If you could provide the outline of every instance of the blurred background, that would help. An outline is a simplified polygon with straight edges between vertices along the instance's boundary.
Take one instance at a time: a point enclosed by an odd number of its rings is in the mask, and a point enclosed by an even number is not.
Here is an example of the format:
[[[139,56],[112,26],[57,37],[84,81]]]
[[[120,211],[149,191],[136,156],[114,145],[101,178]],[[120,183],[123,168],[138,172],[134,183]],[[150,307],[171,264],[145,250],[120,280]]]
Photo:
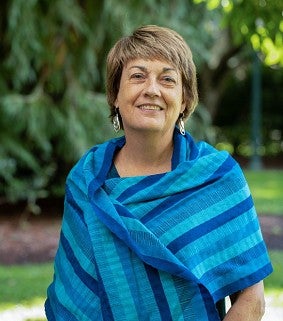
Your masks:
[[[42,266],[38,263],[52,260],[57,243],[63,202],[65,178],[70,169],[88,148],[114,136],[105,95],[105,62],[107,53],[117,39],[143,24],[155,24],[172,28],[182,35],[192,49],[198,73],[200,103],[186,127],[196,139],[203,139],[220,149],[228,150],[241,164],[249,181],[262,222],[266,227],[266,237],[276,237],[279,243],[271,249],[277,271],[282,273],[283,267],[277,263],[282,259],[283,239],[278,239],[283,233],[279,220],[283,213],[283,31],[282,2],[278,0],[132,0],[2,0],[0,6],[0,214],[0,262],[3,266],[0,287],[19,286],[15,274],[7,274],[6,265],[26,263],[19,268],[23,276],[27,264],[34,263],[28,270],[48,271],[37,275],[47,280],[38,282],[43,285],[38,294],[31,294],[29,298],[12,298],[0,288],[0,311],[19,304],[23,305],[39,297],[42,303],[46,284],[50,283],[52,275],[52,264]],[[279,278],[271,281],[270,290],[275,298],[275,306],[283,306],[282,290],[283,281]],[[36,244],[48,245],[51,241],[52,251],[33,259],[27,255],[28,249]],[[30,237],[26,250],[17,247],[25,242],[14,233],[18,232]],[[19,255],[9,261],[13,252]],[[32,225],[40,221],[43,227]],[[36,242],[42,237],[43,229],[45,240]],[[21,292],[26,293],[27,283]]]

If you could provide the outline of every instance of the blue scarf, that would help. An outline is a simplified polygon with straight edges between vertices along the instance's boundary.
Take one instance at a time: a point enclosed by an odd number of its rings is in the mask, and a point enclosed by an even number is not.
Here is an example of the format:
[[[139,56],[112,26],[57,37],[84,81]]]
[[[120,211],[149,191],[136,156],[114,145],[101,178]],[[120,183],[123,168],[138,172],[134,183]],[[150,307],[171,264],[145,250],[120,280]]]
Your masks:
[[[245,179],[239,166],[228,153],[218,151],[204,142],[195,143],[189,134],[182,136],[175,131],[174,136],[174,151],[172,159],[172,171],[156,175],[120,178],[120,177],[109,178],[108,174],[115,154],[125,143],[125,137],[111,140],[88,151],[71,171],[67,179],[65,205],[59,247],[56,255],[54,279],[48,290],[48,296],[45,307],[48,320],[86,321],[95,320],[169,320],[220,320],[215,305],[217,301],[233,293],[246,288],[258,282],[271,273],[272,269],[260,229],[252,198]]]

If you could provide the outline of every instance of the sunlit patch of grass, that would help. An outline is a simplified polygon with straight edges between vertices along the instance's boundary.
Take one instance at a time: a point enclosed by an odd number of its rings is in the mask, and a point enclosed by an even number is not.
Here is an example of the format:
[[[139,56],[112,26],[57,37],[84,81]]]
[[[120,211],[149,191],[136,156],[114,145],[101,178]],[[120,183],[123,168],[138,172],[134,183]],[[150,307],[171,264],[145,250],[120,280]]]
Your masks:
[[[53,263],[48,263],[46,264],[34,264],[14,266],[0,266],[0,311],[20,305],[27,307],[38,305],[43,305],[46,297],[46,289],[52,280],[53,270]]]
[[[266,303],[271,306],[278,307],[282,307],[283,305],[283,289],[280,291],[281,290],[267,289],[265,291],[266,298],[268,298],[268,300]]]
[[[283,271],[283,251],[271,251],[269,252],[272,263],[274,270],[272,274],[265,279],[265,292],[271,301],[267,303],[273,306],[278,306],[282,307],[283,305],[283,277],[282,279]]]
[[[24,299],[19,302],[14,302],[12,298],[9,301],[7,298],[6,302],[0,302],[0,311],[11,309],[15,307],[16,306],[21,306],[27,308],[28,308],[36,306],[42,306],[43,308],[45,301],[46,297],[44,293],[42,296],[38,297],[33,297]]]

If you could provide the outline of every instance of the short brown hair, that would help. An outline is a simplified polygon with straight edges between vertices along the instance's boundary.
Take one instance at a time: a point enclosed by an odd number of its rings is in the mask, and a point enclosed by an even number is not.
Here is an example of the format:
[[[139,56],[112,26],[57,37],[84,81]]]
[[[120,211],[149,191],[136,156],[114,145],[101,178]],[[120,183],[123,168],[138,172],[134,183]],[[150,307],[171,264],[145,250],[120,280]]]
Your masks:
[[[153,59],[151,58],[166,60],[178,69],[181,73],[184,98],[186,105],[184,112],[184,118],[188,118],[194,110],[198,102],[198,94],[197,87],[196,70],[191,51],[189,47],[181,36],[176,32],[170,29],[153,25],[148,25],[139,28],[134,31],[132,35],[120,39],[113,47],[110,51],[107,58],[106,81],[106,90],[107,100],[110,107],[110,117],[115,116],[115,103],[119,90],[121,77],[123,68],[130,60],[138,58],[147,59]]]

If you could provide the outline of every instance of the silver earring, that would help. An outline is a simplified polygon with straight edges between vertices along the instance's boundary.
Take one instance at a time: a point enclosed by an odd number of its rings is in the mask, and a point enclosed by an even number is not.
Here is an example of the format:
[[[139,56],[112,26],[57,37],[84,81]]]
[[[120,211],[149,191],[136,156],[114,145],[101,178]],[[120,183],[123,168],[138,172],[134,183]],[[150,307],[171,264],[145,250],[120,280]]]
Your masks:
[[[119,132],[119,131],[121,128],[119,117],[118,108],[115,109],[116,112],[115,116],[114,116],[112,121],[114,130],[116,133]]]
[[[179,128],[179,130],[182,136],[183,135],[184,137],[185,133],[185,127],[183,119],[183,114],[181,114],[178,122]]]

